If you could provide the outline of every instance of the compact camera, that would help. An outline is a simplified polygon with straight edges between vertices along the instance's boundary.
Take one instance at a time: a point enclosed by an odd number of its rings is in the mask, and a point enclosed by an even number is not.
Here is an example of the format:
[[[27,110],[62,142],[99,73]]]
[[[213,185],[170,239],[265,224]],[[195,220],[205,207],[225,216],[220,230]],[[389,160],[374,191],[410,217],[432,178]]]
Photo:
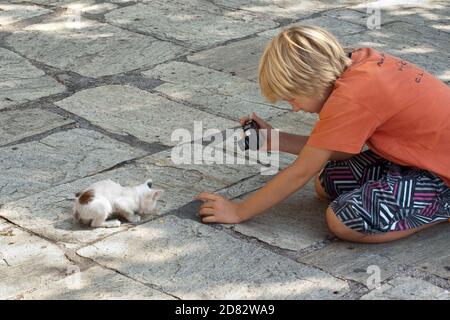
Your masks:
[[[238,142],[239,147],[243,150],[257,150],[261,147],[260,144],[259,130],[260,128],[258,124],[253,120],[249,120],[243,125],[244,137],[244,138]]]

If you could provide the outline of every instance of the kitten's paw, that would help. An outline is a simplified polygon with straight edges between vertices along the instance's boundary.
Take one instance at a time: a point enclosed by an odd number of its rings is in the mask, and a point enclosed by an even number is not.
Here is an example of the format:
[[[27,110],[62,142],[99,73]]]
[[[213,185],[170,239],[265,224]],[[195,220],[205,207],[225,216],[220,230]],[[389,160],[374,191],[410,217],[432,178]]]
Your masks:
[[[132,216],[129,220],[129,222],[134,223],[140,222],[141,220],[141,216],[137,215]]]
[[[121,222],[118,220],[110,220],[112,221],[107,221],[107,226],[105,227],[110,228],[116,228],[121,226]]]

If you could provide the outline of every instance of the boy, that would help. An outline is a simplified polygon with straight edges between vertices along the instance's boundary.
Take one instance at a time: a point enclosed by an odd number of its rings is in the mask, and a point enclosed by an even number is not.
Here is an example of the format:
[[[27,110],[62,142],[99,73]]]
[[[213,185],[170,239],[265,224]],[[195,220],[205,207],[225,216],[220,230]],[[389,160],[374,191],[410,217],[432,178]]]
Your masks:
[[[280,100],[288,101],[295,112],[301,110],[320,114],[319,118],[309,138],[280,132],[279,151],[298,154],[298,158],[263,187],[242,202],[232,202],[216,194],[202,193],[196,197],[204,202],[199,210],[203,223],[239,223],[253,217],[287,198],[315,177],[317,194],[321,197],[332,201],[326,212],[326,220],[331,232],[343,240],[366,243],[377,243],[397,240],[450,218],[450,88],[427,72],[405,61],[369,48],[360,48],[347,55],[334,37],[323,29],[311,26],[300,26],[284,30],[269,43],[260,59],[259,80],[262,93],[271,103]],[[271,125],[252,114],[252,118],[263,128],[272,129]],[[366,143],[370,150],[361,152]],[[270,140],[265,147],[270,150]]]

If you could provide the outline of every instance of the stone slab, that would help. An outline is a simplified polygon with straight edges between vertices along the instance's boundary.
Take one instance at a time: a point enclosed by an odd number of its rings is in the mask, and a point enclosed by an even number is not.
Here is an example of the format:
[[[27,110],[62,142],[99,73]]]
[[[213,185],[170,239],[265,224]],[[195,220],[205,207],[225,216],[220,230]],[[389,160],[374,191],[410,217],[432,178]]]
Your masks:
[[[269,123],[275,128],[279,129],[280,131],[298,135],[309,136],[315,125],[315,124],[319,119],[318,114],[310,113],[300,111],[298,112],[289,112],[280,116],[270,119]]]
[[[413,236],[409,239],[405,239],[405,242],[396,246],[388,247],[384,250],[384,255],[389,257],[394,261],[408,265],[413,266],[446,279],[450,280],[450,252],[448,249],[448,240],[450,236],[450,224],[445,222],[440,225],[431,228],[415,235],[416,239],[413,238]]]
[[[410,23],[421,28],[425,27],[429,28],[433,28],[439,31],[450,32],[449,22],[450,18],[449,17],[450,9],[447,1],[416,1],[408,5],[408,1],[398,1],[388,2],[390,1],[380,2],[375,1],[368,3],[361,3],[347,8],[358,11],[366,15],[375,13],[374,9],[380,9],[381,24],[385,24],[395,21],[402,21]],[[366,19],[362,20],[358,19],[354,21],[358,23],[366,24]],[[397,5],[402,2],[403,2],[403,5]]]
[[[95,2],[95,0],[9,0],[9,2],[14,3],[33,3],[42,5],[59,6],[63,6],[73,4],[85,4]]]
[[[183,1],[179,0],[156,0],[149,3],[140,3],[135,5],[117,9],[105,15],[106,20],[112,24],[143,32],[159,35],[182,43],[190,48],[197,49],[213,45],[233,39],[244,37],[277,26],[272,20],[258,16],[247,11],[228,11],[221,8],[208,1],[196,0]]]
[[[68,182],[111,167],[120,162],[144,155],[145,152],[116,141],[97,132],[83,129],[75,129],[67,131],[55,133],[40,140],[7,147],[0,148],[0,169],[2,173],[0,180],[0,203],[5,203],[49,188],[55,185]]]
[[[6,49],[0,47],[0,109],[2,109],[32,100],[55,94],[60,93],[65,91],[65,87],[47,75],[41,70],[32,65],[31,63],[17,54]]]
[[[261,96],[257,84],[231,75],[213,70],[203,67],[181,62],[170,62],[170,63],[157,66],[153,69],[142,73],[147,77],[164,81],[165,83],[154,89],[176,99],[197,105],[208,112],[231,119],[237,120],[246,115],[256,112],[263,118],[279,115],[287,111],[279,107],[275,107],[267,103]],[[236,122],[236,127],[240,124]]]
[[[343,5],[358,2],[356,1],[335,1],[331,2],[327,1],[321,1],[311,0],[307,1],[289,0],[285,0],[281,1],[277,0],[213,0],[214,3],[227,7],[260,13],[272,17],[297,19],[304,18],[313,14],[332,8],[343,6]]]
[[[14,3],[30,3],[51,6],[59,7],[68,9],[68,13],[67,11],[66,14],[77,13],[81,13],[100,14],[109,11],[118,7],[118,5],[110,2],[106,2],[96,3],[99,1],[93,0],[9,0],[9,2]],[[121,2],[129,2],[129,0],[125,0]]]
[[[390,243],[375,245],[371,245],[359,244],[355,245],[344,242],[335,242],[320,250],[299,258],[301,262],[318,267],[336,276],[351,279],[360,282],[365,285],[368,277],[367,271],[367,267],[371,265],[376,265],[380,267],[382,280],[388,278],[396,273],[396,270],[399,265],[408,265],[418,268],[446,279],[450,279],[450,254],[448,250],[448,239],[450,231],[448,223],[445,223],[411,236],[407,238]]]
[[[67,9],[67,11],[62,13],[64,16],[68,16],[76,14],[82,14],[86,13],[95,14],[101,14],[114,9],[119,6],[113,2],[119,3],[130,2],[130,0],[115,1],[103,2],[99,2],[95,0],[33,0],[32,2],[35,4],[50,6],[54,6],[56,10],[58,7],[61,8]],[[14,6],[22,5],[25,0],[8,0],[8,2],[15,4]],[[41,7],[35,6],[40,9],[45,10]],[[50,9],[46,11],[51,12]]]
[[[66,259],[63,251],[57,246],[36,236],[30,234],[0,219],[0,299],[11,299],[28,290],[42,286],[51,281],[58,280],[62,278],[67,267],[70,266],[70,262]]]
[[[33,135],[41,133],[54,128],[74,122],[72,120],[44,110],[34,109],[27,109],[25,110],[17,110],[5,111],[0,113],[0,145],[4,145]]]
[[[94,0],[72,1],[62,0],[64,1],[58,0],[60,1],[57,5],[67,9],[73,13],[78,13],[101,14],[114,9],[118,7],[117,4],[110,3],[106,2],[98,3]]]
[[[178,129],[187,129],[191,134],[191,138],[194,139],[194,122],[202,121],[203,130],[216,129],[221,131],[227,128],[235,126],[237,123],[166,99],[160,96],[129,86],[110,85],[81,91],[55,104],[88,120],[92,123],[115,133],[134,136],[145,142],[160,142],[166,145],[176,145],[179,140],[171,141],[172,133]]]
[[[97,262],[144,283],[160,286],[163,291],[184,299],[310,299],[316,298],[329,299],[337,298],[348,291],[348,284],[317,269],[304,266],[282,256],[277,255],[258,246],[241,241],[221,231],[188,219],[181,219],[168,215],[163,221],[153,221],[135,228],[133,232],[114,235],[91,246],[80,249],[77,254],[93,259]]]
[[[253,37],[255,38],[246,39],[210,49],[198,52],[188,57],[188,61],[220,71],[222,71],[253,81],[257,81],[258,75],[258,68],[259,60],[264,50],[270,39],[267,37]]]
[[[341,42],[344,46],[355,47],[371,47],[380,51],[388,53],[406,60],[415,64],[423,68],[436,76],[443,81],[450,81],[450,72],[448,69],[448,61],[449,57],[447,50],[450,44],[447,34],[436,32],[431,29],[419,28],[404,22],[397,22],[382,27],[382,30],[369,30],[358,34],[342,37]]]
[[[399,277],[392,280],[378,288],[361,297],[362,300],[450,300],[450,295],[449,291],[422,280],[408,277]]]
[[[259,173],[260,165],[254,165],[235,163],[214,163],[210,164],[204,163],[174,164],[172,160],[172,150],[168,150],[140,159],[137,163],[146,168],[151,172],[157,172],[162,175],[160,179],[163,184],[174,187],[182,187],[188,189],[200,191],[214,191]],[[219,156],[225,161],[225,153],[217,151]]]
[[[170,296],[128,278],[118,273],[96,266],[84,271],[78,272],[68,276],[61,280],[53,282],[29,294],[22,295],[21,299],[28,300],[163,300],[170,300],[175,299]]]
[[[306,248],[324,240],[331,235],[327,228],[325,218],[325,211],[328,205],[328,202],[320,200],[315,195],[314,184],[311,182],[286,200],[254,218],[243,223],[231,226],[236,231],[247,236],[253,237],[259,240],[280,248],[296,251]],[[246,195],[245,198],[251,195]]]
[[[141,184],[147,179],[152,178],[155,188],[162,188],[165,192],[159,202],[155,214],[143,217],[142,222],[155,218],[155,215],[160,215],[185,205],[193,200],[194,196],[203,191],[214,192],[251,176],[258,172],[257,166],[215,164],[209,165],[175,165],[171,160],[171,150],[145,157],[133,163],[127,164],[119,168],[72,182],[60,185],[22,199],[5,204],[0,210],[0,215],[20,226],[70,247],[75,247],[92,242],[133,226],[128,223],[124,224],[119,228],[106,229],[102,228],[92,229],[75,223],[72,218],[72,207],[75,199],[74,194],[85,189],[94,182],[110,178],[124,186],[132,186]],[[247,188],[241,188],[239,192],[245,192]],[[235,196],[241,194],[235,192]]]
[[[24,56],[63,70],[73,71],[82,75],[90,77],[98,77],[120,73],[141,68],[147,68],[159,63],[172,59],[183,53],[182,47],[147,36],[131,32],[112,26],[84,18],[78,19],[76,15],[68,14],[29,26],[23,30],[15,32],[6,39],[7,43]]]
[[[0,3],[0,28],[20,21],[51,12],[50,10],[35,5],[4,3]]]
[[[428,27],[417,28],[415,21],[406,20],[411,23],[400,22],[384,26],[379,31],[367,29],[367,13],[348,9],[339,9],[325,12],[324,16],[299,21],[298,24],[318,25],[332,32],[345,46],[372,46],[398,55],[407,56],[411,61],[436,72],[444,82],[448,80],[445,64],[448,59],[443,59],[442,52],[446,52],[449,45],[448,35]],[[256,81],[259,58],[269,40],[280,32],[282,28],[278,28],[259,33],[257,37],[236,42],[208,50],[202,51],[188,57],[188,60],[217,70],[222,70],[252,80]],[[401,17],[407,16],[416,17],[415,9],[407,11],[407,15],[403,14]],[[429,59],[428,53],[433,53],[434,59]],[[402,21],[396,18],[385,22]],[[365,30],[362,34],[355,34]],[[386,18],[383,14],[381,18]],[[436,60],[438,65],[434,65]]]
[[[234,199],[245,194],[256,190],[260,188],[270,180],[271,176],[263,175],[258,174],[247,179],[242,180],[235,184],[229,186],[219,191],[218,194],[222,195],[228,199]]]
[[[381,253],[377,250],[372,250],[368,247],[360,248],[360,245],[352,245],[348,243],[340,243],[338,244],[334,243],[318,251],[305,256],[298,260],[309,265],[318,267],[336,276],[339,276],[359,282],[366,286],[371,285],[368,282],[370,275],[370,266],[378,266],[380,269],[380,280],[384,281],[395,275],[397,271],[397,264]]]
[[[329,17],[319,17],[315,18],[302,20],[298,23],[260,33],[258,36],[252,38],[239,41],[196,53],[188,57],[188,60],[207,67],[221,71],[224,71],[252,81],[257,81],[258,75],[258,66],[260,58],[266,46],[274,36],[276,36],[282,29],[296,25],[315,25],[326,29],[333,33],[338,39],[343,36],[363,31],[363,27],[340,20]],[[305,4],[305,1],[300,2]]]

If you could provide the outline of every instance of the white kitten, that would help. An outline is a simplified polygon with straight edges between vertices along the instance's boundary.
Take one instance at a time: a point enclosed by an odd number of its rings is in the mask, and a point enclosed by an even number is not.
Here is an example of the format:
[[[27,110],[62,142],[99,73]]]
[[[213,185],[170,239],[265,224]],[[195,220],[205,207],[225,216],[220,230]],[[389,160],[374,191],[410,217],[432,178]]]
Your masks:
[[[110,180],[103,180],[93,184],[81,193],[76,194],[76,200],[73,209],[73,215],[75,219],[83,224],[88,224],[92,227],[104,227],[106,228],[119,227],[122,223],[116,219],[107,221],[108,218],[114,215],[121,217],[130,222],[139,222],[141,219],[140,215],[150,214],[154,209],[158,199],[164,191],[152,189],[152,181],[148,179],[145,183],[135,187],[123,187],[119,184]]]

